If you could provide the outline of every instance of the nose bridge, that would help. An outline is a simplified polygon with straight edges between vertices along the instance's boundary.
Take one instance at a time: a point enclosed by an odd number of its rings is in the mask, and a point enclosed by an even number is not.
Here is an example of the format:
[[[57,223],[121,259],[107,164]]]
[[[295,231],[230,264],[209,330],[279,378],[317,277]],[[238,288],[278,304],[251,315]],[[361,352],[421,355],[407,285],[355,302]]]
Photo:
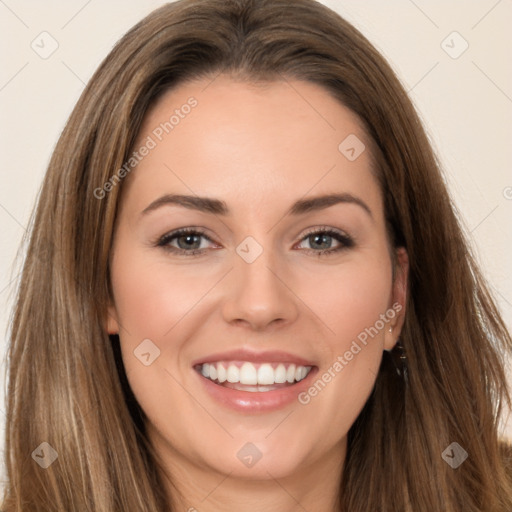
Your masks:
[[[226,321],[245,321],[256,328],[261,328],[278,319],[282,322],[292,320],[296,314],[296,305],[293,299],[293,295],[285,284],[287,276],[281,275],[280,265],[271,245],[271,236],[265,237],[265,246],[261,244],[253,236],[247,236],[236,248],[236,255],[224,309],[224,314]]]

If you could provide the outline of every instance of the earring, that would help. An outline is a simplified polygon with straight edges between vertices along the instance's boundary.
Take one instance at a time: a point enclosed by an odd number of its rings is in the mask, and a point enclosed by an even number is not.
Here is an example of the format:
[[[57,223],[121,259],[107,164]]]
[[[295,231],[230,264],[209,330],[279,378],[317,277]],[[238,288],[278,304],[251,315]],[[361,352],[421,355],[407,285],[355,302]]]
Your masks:
[[[398,376],[402,377],[406,382],[408,379],[408,374],[407,357],[405,349],[398,338],[396,345],[391,352],[391,358],[395,367]]]

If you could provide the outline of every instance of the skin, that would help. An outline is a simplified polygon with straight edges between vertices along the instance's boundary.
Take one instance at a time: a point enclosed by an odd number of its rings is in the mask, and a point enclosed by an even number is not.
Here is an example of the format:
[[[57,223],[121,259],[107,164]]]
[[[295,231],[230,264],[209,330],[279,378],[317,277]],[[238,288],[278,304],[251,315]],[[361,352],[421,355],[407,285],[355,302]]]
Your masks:
[[[380,190],[372,172],[368,140],[356,116],[317,85],[298,81],[279,81],[258,87],[223,76],[187,83],[167,92],[147,114],[135,146],[139,148],[157,126],[193,96],[199,104],[151,151],[125,180],[111,256],[111,274],[114,300],[109,309],[107,332],[119,334],[124,365],[135,396],[148,417],[148,434],[181,496],[169,484],[168,491],[179,504],[179,510],[216,511],[220,510],[267,511],[335,511],[348,431],[364,405],[374,385],[383,350],[391,350],[400,334],[405,311],[408,263],[405,249],[396,250],[399,262],[394,283]],[[267,413],[241,414],[215,403],[204,390],[190,363],[209,354],[246,346],[258,350],[284,350],[316,362],[320,375],[344,354],[362,331],[371,326],[397,302],[403,309],[306,405],[295,402],[281,410]],[[225,200],[232,213],[225,217],[168,204],[141,216],[143,209],[165,193],[205,196]],[[204,228],[212,241],[197,239],[204,254],[190,256],[175,254],[155,245],[161,236],[183,227]],[[349,193],[363,200],[371,211],[371,216],[359,205],[345,202],[298,216],[284,215],[297,199],[335,192]],[[319,256],[314,252],[343,245],[332,237],[323,242],[307,236],[307,229],[327,227],[342,231],[355,239],[354,245],[338,252]],[[355,134],[368,148],[354,161],[349,161],[337,148],[349,134]],[[162,351],[150,366],[144,366],[132,353],[143,339],[149,339]],[[263,253],[250,265],[236,253],[236,247],[249,235],[261,245]],[[249,469],[235,455],[249,441],[257,446],[263,457]],[[186,251],[186,242],[175,238],[171,245]]]

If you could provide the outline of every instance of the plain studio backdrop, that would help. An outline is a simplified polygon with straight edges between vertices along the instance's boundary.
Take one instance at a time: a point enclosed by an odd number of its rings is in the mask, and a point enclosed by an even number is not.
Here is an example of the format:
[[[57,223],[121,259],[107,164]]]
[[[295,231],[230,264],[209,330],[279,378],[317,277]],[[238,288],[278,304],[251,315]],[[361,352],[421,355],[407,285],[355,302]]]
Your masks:
[[[509,226],[512,215],[512,66],[512,41],[510,29],[512,2],[508,0],[451,1],[401,0],[386,1],[324,0],[324,4],[335,10],[361,30],[393,66],[420,113],[435,149],[443,164],[446,181],[483,270],[490,283],[508,327],[512,330],[512,231]],[[166,3],[158,0],[46,0],[0,0],[0,39],[1,43],[0,106],[2,114],[0,142],[0,314],[2,367],[0,385],[1,451],[5,426],[4,399],[5,352],[9,320],[20,268],[13,266],[14,257],[25,230],[51,154],[66,121],[88,80],[115,43],[128,29],[154,9]],[[510,414],[503,422],[503,431],[512,439],[512,418]],[[4,480],[3,456],[2,461],[0,479]]]

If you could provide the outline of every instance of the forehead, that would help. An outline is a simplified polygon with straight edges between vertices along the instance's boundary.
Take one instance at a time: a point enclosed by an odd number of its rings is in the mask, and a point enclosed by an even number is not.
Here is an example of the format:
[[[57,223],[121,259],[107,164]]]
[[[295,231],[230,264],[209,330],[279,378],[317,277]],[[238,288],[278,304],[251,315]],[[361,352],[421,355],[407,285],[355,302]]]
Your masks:
[[[221,76],[184,83],[164,94],[146,114],[135,145],[135,151],[145,146],[151,147],[137,165],[124,185],[129,189],[137,188],[136,200],[141,206],[163,192],[205,195],[239,202],[243,207],[249,197],[254,206],[273,200],[289,203],[301,196],[337,191],[364,194],[367,201],[381,204],[378,187],[373,175],[369,141],[358,117],[318,85],[298,80],[285,80],[256,84],[238,81]]]

